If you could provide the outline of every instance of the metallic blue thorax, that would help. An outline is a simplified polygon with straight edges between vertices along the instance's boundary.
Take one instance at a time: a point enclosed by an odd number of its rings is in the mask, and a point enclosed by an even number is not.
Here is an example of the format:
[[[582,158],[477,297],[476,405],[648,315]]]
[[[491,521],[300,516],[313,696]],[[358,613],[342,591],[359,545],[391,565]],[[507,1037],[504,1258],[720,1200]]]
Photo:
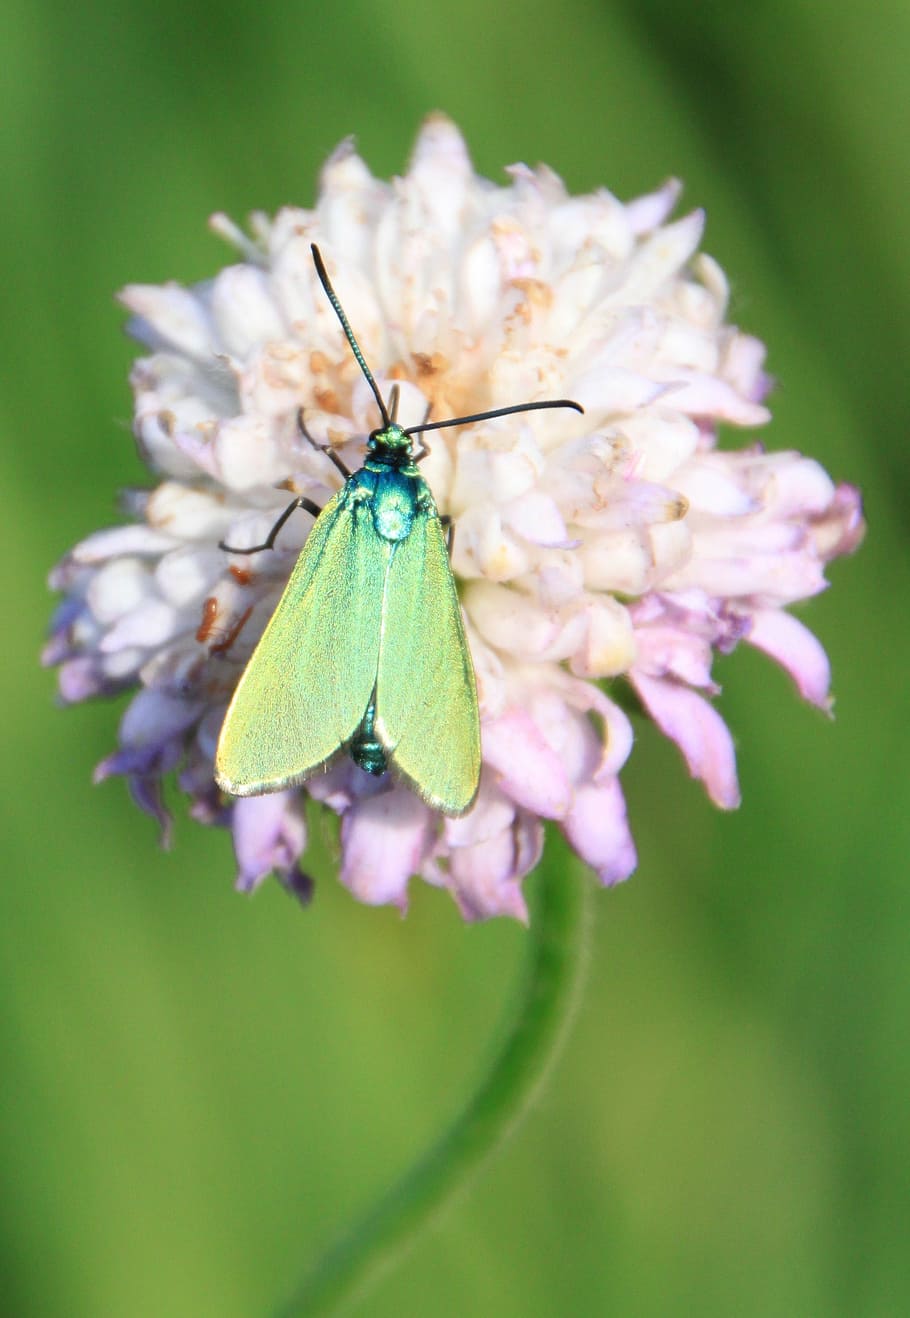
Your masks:
[[[436,508],[429,488],[408,454],[407,461],[399,468],[374,459],[368,459],[365,466],[351,476],[345,491],[345,502],[354,509],[359,505],[368,504],[376,534],[385,541],[394,543],[404,540],[411,533],[416,517],[423,515],[436,515]]]

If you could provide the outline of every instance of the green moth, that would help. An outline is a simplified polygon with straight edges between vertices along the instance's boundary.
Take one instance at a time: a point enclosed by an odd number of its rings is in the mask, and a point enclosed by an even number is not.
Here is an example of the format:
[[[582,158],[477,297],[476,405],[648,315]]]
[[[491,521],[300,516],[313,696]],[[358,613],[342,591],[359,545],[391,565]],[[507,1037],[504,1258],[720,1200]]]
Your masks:
[[[398,390],[394,386],[387,409],[328,277],[317,247],[311,247],[317,273],[378,406],[383,424],[369,435],[365,465],[352,474],[330,446],[319,446],[345,477],[344,485],[322,510],[306,497],[296,498],[277,520],[264,543],[247,549],[220,544],[229,553],[253,553],[272,548],[282,526],[298,507],[317,517],[278,605],[240,679],[223,724],[216,752],[215,777],[222,790],[237,796],[256,795],[300,784],[344,748],[360,768],[375,776],[390,770],[433,808],[453,817],[469,811],[478,791],[481,763],[480,727],[474,671],[449,560],[451,532],[448,518],[441,518],[418,464],[429,451],[422,441],[415,453],[412,437],[426,431],[528,410],[581,406],[568,400],[537,402],[404,429],[397,424]]]

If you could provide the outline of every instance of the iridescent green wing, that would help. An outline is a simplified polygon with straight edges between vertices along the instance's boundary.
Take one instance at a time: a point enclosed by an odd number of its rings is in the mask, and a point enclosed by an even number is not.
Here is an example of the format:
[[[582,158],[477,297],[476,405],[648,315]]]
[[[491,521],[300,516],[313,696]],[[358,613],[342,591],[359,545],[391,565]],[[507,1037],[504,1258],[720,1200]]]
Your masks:
[[[394,768],[430,806],[449,815],[461,815],[471,807],[478,789],[481,759],[479,718],[474,672],[439,516],[419,509],[410,534],[397,545],[388,572],[383,603],[382,632],[376,691],[376,729]]]
[[[340,749],[353,735],[372,696],[377,671],[383,586],[388,560],[388,547],[375,533],[367,504],[346,502],[344,489],[325,506],[308,537],[285,590],[241,678],[223,724],[216,755],[216,780],[225,791],[238,796],[255,795],[299,783]]]

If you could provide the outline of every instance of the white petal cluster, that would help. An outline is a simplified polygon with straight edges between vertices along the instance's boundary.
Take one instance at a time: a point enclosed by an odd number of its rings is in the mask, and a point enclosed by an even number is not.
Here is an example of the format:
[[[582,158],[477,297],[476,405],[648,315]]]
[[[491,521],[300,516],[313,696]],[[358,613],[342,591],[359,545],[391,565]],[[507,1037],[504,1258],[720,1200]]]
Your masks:
[[[712,655],[746,639],[785,665],[808,700],[827,705],[828,667],[820,644],[783,608],[824,588],[824,562],[855,547],[863,531],[858,494],[797,453],[717,450],[717,425],[752,428],[768,421],[762,344],[725,323],[727,285],[716,263],[698,252],[704,218],[697,212],[671,222],[676,183],[624,205],[606,191],[573,198],[550,169],[513,166],[503,187],[476,176],[455,125],[438,115],[424,124],[407,175],[388,183],[374,179],[349,142],[325,166],[315,207],[253,216],[251,239],[220,215],[212,227],[233,243],[241,258],[203,286],[129,286],[122,295],[134,334],[150,351],[134,367],[135,435],[157,484],[129,500],[132,523],[88,537],[57,568],[52,584],[65,592],[46,657],[58,665],[64,701],[138,687],[121,725],[118,747],[97,772],[127,774],[139,804],[164,820],[160,778],[174,769],[198,819],[232,826],[243,888],[274,871],[303,893],[303,791],[341,814],[341,878],[364,902],[405,904],[413,875],[450,890],[466,918],[526,914],[520,883],[541,855],[544,819],[552,819],[605,884],[627,878],[636,860],[618,776],[633,743],[629,719],[613,696],[632,689],[721,807],[739,801],[732,739],[713,704]],[[462,820],[440,819],[402,786],[371,779],[343,757],[299,790],[233,802],[219,795],[212,778],[213,750],[229,696],[286,582],[311,521],[292,517],[274,551],[245,559],[217,546],[261,542],[294,491],[322,505],[338,486],[337,470],[300,435],[295,416],[303,406],[308,431],[357,467],[377,410],[315,275],[310,249],[316,241],[383,393],[398,382],[404,425],[542,399],[573,398],[586,409],[511,416],[437,433],[422,471],[456,527],[453,558],[480,689],[484,767],[479,802]]]

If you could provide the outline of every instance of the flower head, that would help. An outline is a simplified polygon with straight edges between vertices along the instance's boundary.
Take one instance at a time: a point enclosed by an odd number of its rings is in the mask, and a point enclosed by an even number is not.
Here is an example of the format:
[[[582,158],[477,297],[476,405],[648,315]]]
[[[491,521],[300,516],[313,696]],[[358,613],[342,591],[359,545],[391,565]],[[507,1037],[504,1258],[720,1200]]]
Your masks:
[[[137,688],[120,725],[119,748],[98,767],[97,777],[124,774],[139,805],[167,825],[160,780],[173,769],[197,819],[231,827],[244,890],[274,872],[304,896],[305,794],[341,815],[341,879],[360,900],[405,906],[412,875],[449,889],[466,918],[527,914],[520,884],[542,853],[544,819],[553,820],[605,884],[625,879],[637,863],[618,775],[632,747],[631,722],[614,697],[622,682],[680,750],[716,805],[739,803],[733,740],[713,702],[712,658],[743,640],[767,652],[791,673],[803,698],[827,709],[829,676],[824,650],[786,607],[823,589],[825,562],[856,547],[863,533],[859,494],[798,453],[717,449],[718,424],[751,429],[768,421],[763,345],[724,322],[728,288],[717,264],[697,251],[704,220],[698,212],[670,222],[677,184],[624,205],[605,191],[572,198],[551,170],[513,166],[503,188],[476,176],[455,125],[437,115],[423,125],[407,175],[388,184],[374,179],[348,142],[327,161],[315,207],[254,216],[250,239],[222,215],[211,222],[241,258],[203,286],[127,287],[131,331],[150,351],[133,369],[136,438],[157,484],[125,499],[132,522],[88,537],[57,566],[51,584],[65,593],[44,658],[58,665],[64,702]],[[213,755],[226,704],[284,586],[311,521],[291,517],[275,550],[245,560],[217,546],[262,541],[294,490],[322,507],[342,481],[332,464],[302,437],[295,421],[302,406],[310,434],[357,468],[377,408],[319,285],[309,252],[317,241],[383,395],[398,383],[402,425],[467,414],[545,398],[576,398],[586,412],[535,412],[438,432],[421,470],[456,530],[452,555],[479,687],[484,765],[478,802],[462,819],[443,819],[390,777],[373,779],[344,755],[296,789],[233,801],[213,781]]]

